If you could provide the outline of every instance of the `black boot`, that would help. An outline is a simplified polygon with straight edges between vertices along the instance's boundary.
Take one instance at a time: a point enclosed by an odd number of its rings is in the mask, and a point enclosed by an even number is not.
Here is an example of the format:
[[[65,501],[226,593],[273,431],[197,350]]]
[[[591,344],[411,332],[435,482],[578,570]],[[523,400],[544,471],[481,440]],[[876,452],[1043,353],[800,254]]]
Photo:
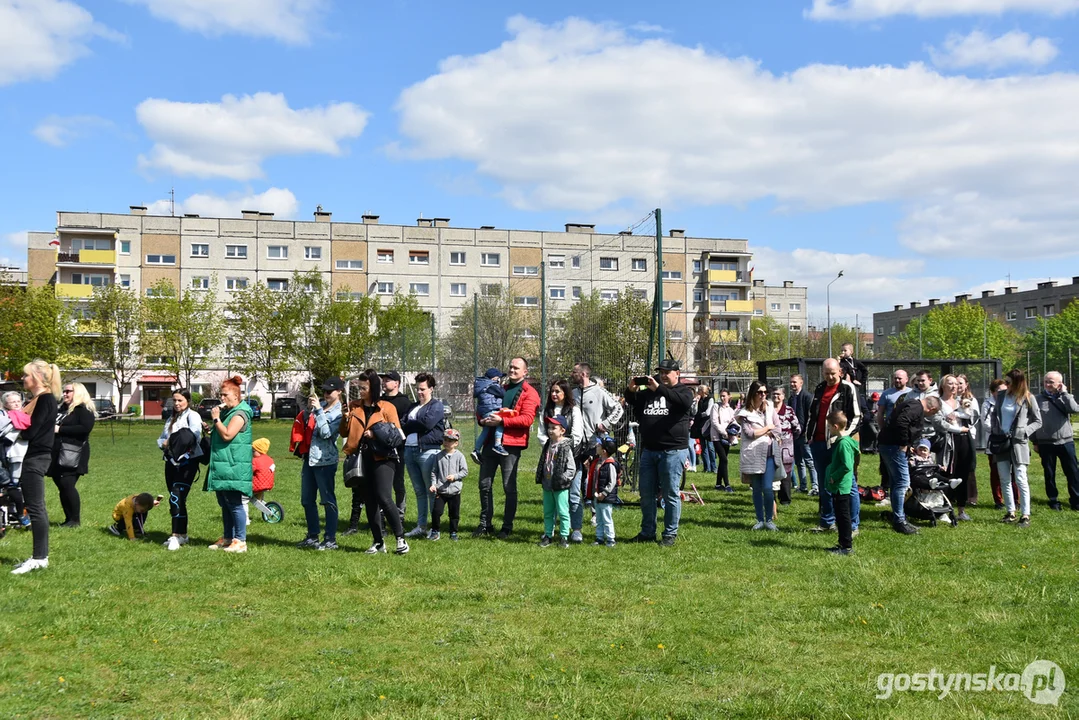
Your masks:
[[[359,533],[360,514],[360,510],[354,510],[351,516],[348,529],[342,532],[341,535],[346,536],[350,536]]]

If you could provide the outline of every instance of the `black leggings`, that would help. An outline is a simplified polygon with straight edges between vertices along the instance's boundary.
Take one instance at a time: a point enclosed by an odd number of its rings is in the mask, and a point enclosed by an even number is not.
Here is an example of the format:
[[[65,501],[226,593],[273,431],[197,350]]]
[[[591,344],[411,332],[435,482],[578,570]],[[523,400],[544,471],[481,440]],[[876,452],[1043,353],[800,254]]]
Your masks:
[[[728,460],[729,444],[718,440],[712,442],[716,452],[716,463],[717,469],[716,486],[729,486],[728,469]]]
[[[81,523],[81,500],[75,485],[80,477],[77,473],[64,473],[52,479],[59,491],[60,502],[65,515],[65,522]]]
[[[199,468],[198,462],[191,462],[178,466],[166,461],[165,466],[165,474],[166,486],[169,493],[169,510],[172,521],[172,534],[177,535],[187,535],[188,529],[188,515],[186,501]]]
[[[433,531],[439,532],[441,518],[444,508],[449,507],[450,533],[456,533],[458,530],[460,513],[461,495],[459,493],[450,495],[437,494],[433,505],[431,527]]]
[[[385,514],[391,531],[396,539],[403,537],[402,521],[392,497],[393,484],[396,461],[390,460],[376,461],[369,457],[370,477],[365,477],[363,481],[366,492],[365,504],[367,518],[375,545],[384,543],[382,528],[382,515]]]
[[[51,462],[51,453],[34,456],[28,456],[24,459],[20,481],[27,510],[30,518],[33,541],[33,559],[48,559],[49,522],[45,502],[45,491],[44,476]]]

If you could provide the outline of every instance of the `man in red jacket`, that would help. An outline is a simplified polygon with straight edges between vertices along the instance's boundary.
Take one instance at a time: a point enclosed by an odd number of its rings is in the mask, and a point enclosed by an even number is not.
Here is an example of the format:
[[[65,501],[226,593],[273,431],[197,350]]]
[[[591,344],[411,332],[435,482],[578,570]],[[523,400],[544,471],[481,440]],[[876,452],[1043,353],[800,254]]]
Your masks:
[[[512,531],[517,507],[517,472],[521,452],[528,447],[530,429],[539,408],[540,399],[536,390],[525,381],[529,365],[524,358],[516,357],[511,360],[506,377],[505,395],[503,399],[503,408],[515,410],[504,417],[492,415],[480,420],[480,424],[486,426],[502,425],[504,430],[502,443],[507,455],[496,454],[489,445],[482,448],[479,484],[481,507],[480,523],[472,537],[481,537],[491,532],[493,521],[493,483],[496,470],[501,469],[505,501],[502,527],[498,535],[499,539],[506,539]]]

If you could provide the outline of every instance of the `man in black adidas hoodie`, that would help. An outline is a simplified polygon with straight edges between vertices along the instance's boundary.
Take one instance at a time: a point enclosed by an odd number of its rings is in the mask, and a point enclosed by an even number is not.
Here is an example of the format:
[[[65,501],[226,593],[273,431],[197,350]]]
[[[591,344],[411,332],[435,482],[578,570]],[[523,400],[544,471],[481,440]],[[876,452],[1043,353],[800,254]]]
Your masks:
[[[647,378],[647,385],[643,387],[635,384],[628,389],[627,396],[633,405],[640,432],[639,476],[642,516],[641,531],[631,542],[655,541],[657,526],[657,494],[662,491],[664,498],[664,527],[661,545],[672,546],[677,536],[681,505],[679,492],[685,463],[688,459],[686,440],[689,431],[693,393],[691,387],[680,384],[680,364],[676,361],[668,359],[660,362],[656,375]]]

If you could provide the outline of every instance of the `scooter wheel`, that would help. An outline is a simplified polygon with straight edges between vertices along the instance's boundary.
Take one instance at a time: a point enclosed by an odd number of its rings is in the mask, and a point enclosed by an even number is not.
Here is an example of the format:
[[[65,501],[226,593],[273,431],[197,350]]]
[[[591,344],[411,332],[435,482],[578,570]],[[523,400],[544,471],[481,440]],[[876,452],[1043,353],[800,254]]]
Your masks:
[[[268,523],[273,524],[280,523],[284,518],[284,510],[280,504],[271,501],[265,503],[268,511],[263,513],[263,519]]]

